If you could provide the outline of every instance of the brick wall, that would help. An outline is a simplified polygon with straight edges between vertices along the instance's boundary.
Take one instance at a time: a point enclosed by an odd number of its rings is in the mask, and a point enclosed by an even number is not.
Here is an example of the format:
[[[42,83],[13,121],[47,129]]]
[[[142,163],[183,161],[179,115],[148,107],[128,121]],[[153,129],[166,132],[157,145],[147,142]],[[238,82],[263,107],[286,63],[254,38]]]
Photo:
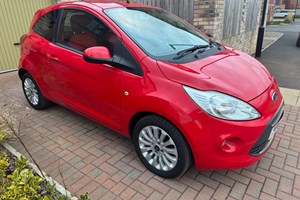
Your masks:
[[[285,8],[288,9],[295,9],[296,7],[296,1],[298,0],[283,0],[283,4],[285,4]]]
[[[261,12],[257,12],[260,14],[257,18],[257,23],[256,27],[252,30],[247,32],[245,31],[247,11],[248,0],[244,0],[242,19],[240,23],[240,34],[233,36],[229,38],[223,38],[223,28],[224,6],[224,0],[194,0],[194,20],[193,24],[198,28],[204,32],[213,36],[214,39],[218,41],[233,47],[240,50],[244,51],[250,54],[254,54],[256,47],[257,37],[261,16]],[[258,0],[259,4],[259,10],[261,10],[263,6],[263,0]]]

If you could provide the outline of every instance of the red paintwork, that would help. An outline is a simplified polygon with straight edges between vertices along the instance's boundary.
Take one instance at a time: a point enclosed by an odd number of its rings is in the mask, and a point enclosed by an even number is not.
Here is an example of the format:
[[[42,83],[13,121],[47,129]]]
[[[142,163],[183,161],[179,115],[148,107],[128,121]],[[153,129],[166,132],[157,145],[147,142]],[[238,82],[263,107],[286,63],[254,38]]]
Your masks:
[[[93,47],[89,48],[84,51],[84,55],[89,57],[92,58],[102,58],[107,59],[111,58],[111,55],[108,49],[105,47],[99,46],[101,47]]]
[[[198,61],[185,64],[175,64],[177,65],[167,63],[159,62],[158,63],[164,75],[171,80],[203,90],[214,90],[229,94],[245,101],[249,101],[264,92],[270,85],[272,81],[272,78],[270,74],[261,63],[244,53],[236,50],[229,50],[229,49],[221,53],[202,59],[200,63]],[[182,72],[178,77],[178,71],[183,71]],[[237,83],[244,83],[237,86]]]
[[[28,34],[22,38],[21,50],[20,69],[26,69],[36,80],[46,98],[73,110],[93,120],[105,125],[126,136],[130,137],[129,129],[130,121],[136,114],[143,112],[150,112],[162,116],[179,128],[188,142],[192,151],[195,163],[197,169],[233,168],[242,167],[253,163],[262,157],[251,157],[248,152],[262,133],[267,124],[283,101],[275,79],[259,62],[244,53],[228,48],[224,52],[195,62],[180,65],[157,61],[150,58],[119,28],[102,12],[103,8],[130,6],[146,6],[137,4],[115,3],[95,3],[77,2],[75,3],[61,3],[37,12],[34,17]],[[84,61],[82,55],[65,49],[47,41],[30,30],[38,18],[47,12],[58,8],[78,8],[89,12],[97,16],[112,29],[127,47],[143,69],[144,75],[140,76],[101,64],[92,64]],[[223,120],[212,117],[203,112],[191,99],[182,88],[182,84],[204,90],[214,90],[226,93],[248,102],[262,114],[261,118],[250,121],[236,122]],[[272,102],[270,96],[272,91],[276,91],[279,95],[276,102]],[[222,141],[227,138],[230,142],[222,149]],[[234,143],[239,144],[233,153],[230,149]],[[125,90],[130,95],[125,95]]]

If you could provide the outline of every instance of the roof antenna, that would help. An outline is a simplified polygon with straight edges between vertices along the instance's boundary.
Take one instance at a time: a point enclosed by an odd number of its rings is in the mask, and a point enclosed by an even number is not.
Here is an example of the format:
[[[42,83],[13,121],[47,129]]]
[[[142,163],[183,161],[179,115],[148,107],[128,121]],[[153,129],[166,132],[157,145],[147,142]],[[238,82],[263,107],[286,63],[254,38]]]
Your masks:
[[[126,0],[126,3],[130,3],[130,0]]]

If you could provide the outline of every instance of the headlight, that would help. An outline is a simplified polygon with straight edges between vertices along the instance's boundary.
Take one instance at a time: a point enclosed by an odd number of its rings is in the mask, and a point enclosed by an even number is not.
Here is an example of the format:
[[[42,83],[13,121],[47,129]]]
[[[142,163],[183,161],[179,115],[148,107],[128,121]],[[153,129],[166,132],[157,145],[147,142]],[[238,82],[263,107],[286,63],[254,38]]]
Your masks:
[[[259,118],[261,115],[257,110],[247,103],[234,97],[219,92],[211,91],[203,91],[195,89],[185,86],[183,86],[188,95],[192,98],[194,102],[206,112],[211,115],[215,117],[227,120],[251,120]]]

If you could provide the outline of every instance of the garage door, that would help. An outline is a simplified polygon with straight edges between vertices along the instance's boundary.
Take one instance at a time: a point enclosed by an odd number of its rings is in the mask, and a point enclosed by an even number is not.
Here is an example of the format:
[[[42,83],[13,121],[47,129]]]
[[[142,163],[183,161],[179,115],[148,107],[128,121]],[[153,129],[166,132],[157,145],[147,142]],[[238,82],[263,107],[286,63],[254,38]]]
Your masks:
[[[31,21],[34,14],[39,8],[47,7],[55,2],[54,0],[0,0],[0,25],[1,29],[0,34],[0,72],[16,69],[18,65],[19,53],[19,40],[21,36],[27,32]]]

